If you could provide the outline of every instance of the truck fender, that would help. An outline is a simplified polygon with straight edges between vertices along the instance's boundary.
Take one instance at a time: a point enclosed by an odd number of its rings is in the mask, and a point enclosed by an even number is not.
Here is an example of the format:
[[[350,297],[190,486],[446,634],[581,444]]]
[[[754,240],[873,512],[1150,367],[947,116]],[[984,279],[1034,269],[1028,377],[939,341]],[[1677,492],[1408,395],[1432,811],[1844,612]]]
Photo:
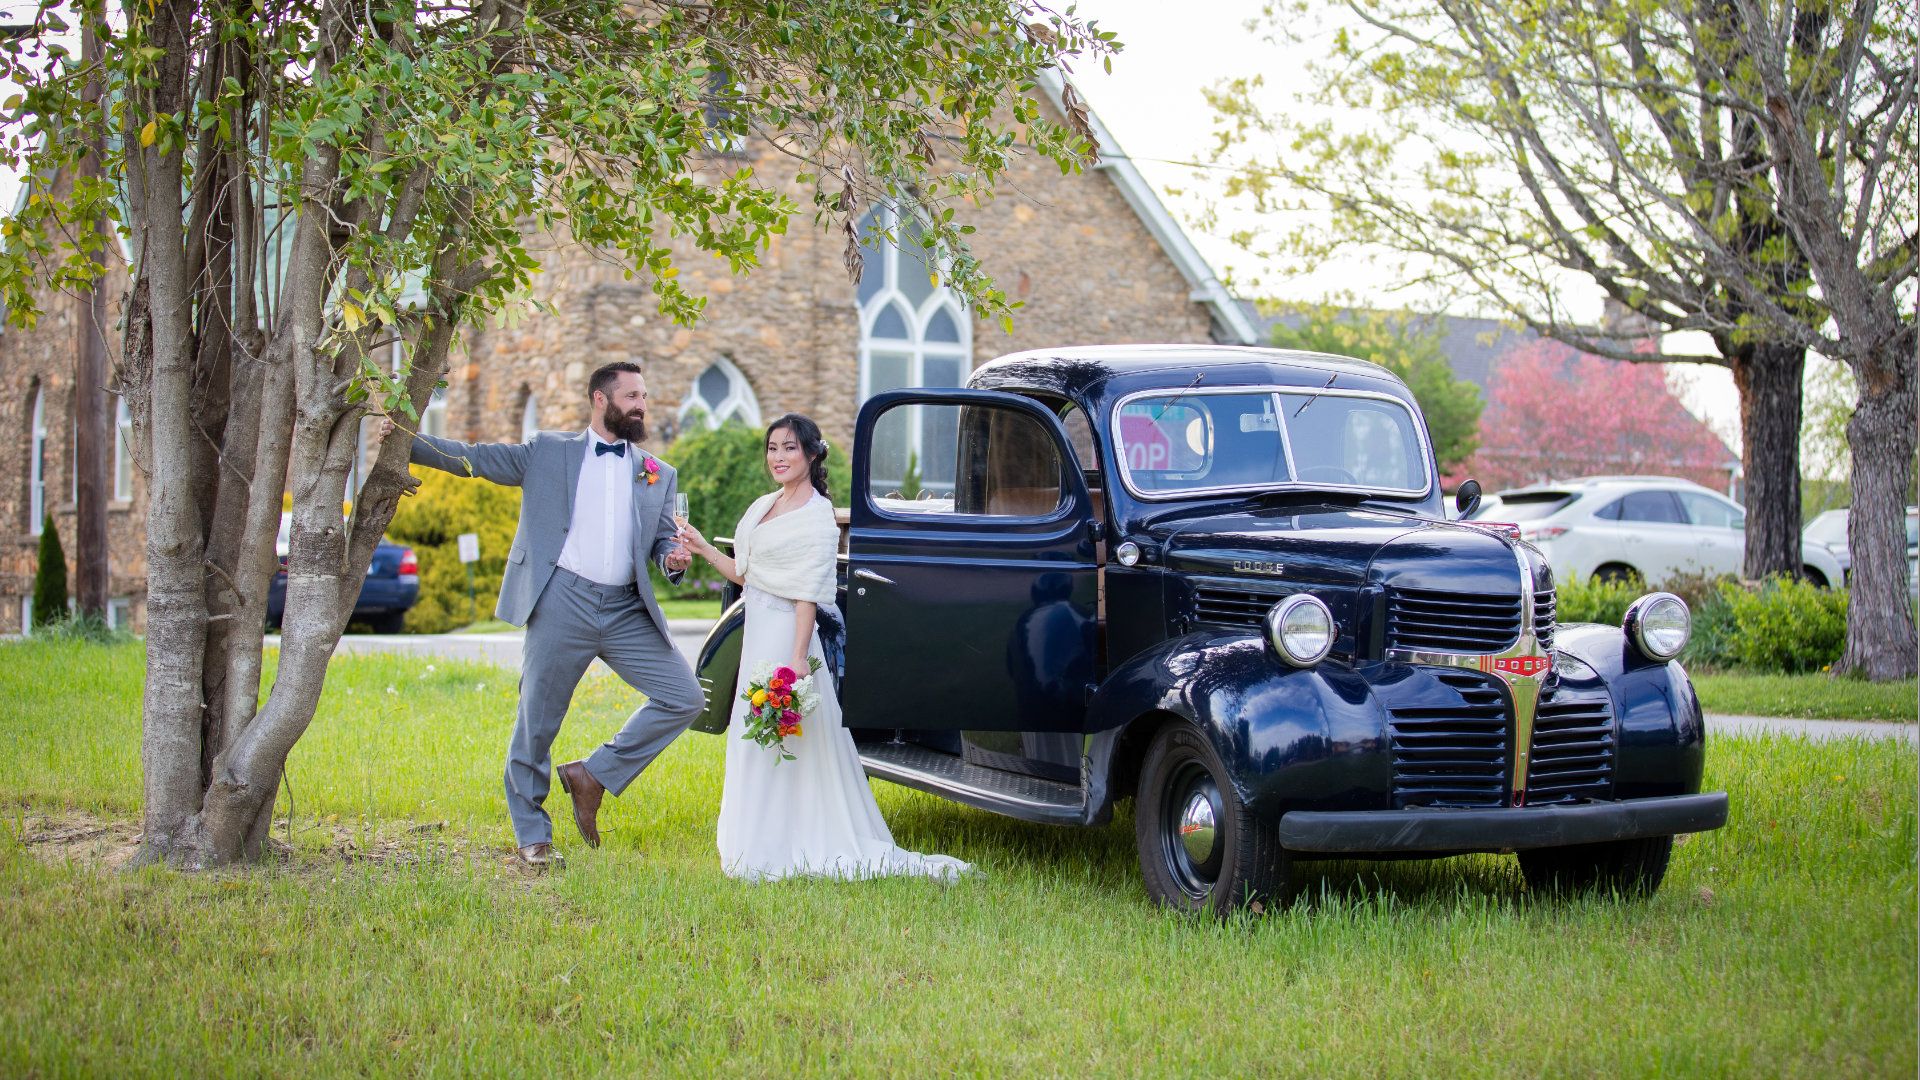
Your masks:
[[[1355,808],[1369,808],[1367,792],[1384,789],[1388,777],[1376,774],[1391,768],[1384,753],[1385,716],[1366,681],[1345,664],[1327,662],[1302,670],[1280,661],[1257,635],[1198,632],[1170,639],[1133,657],[1106,676],[1089,705],[1085,771],[1089,822],[1107,821],[1114,800],[1132,796],[1139,762],[1154,731],[1170,717],[1186,721],[1204,734],[1227,767],[1234,789],[1258,817],[1275,821],[1295,801],[1344,808],[1350,795]]]
[[[724,734],[730,721],[732,706],[739,689],[737,685],[745,618],[744,600],[734,600],[710,629],[701,646],[695,666],[695,673],[705,695],[706,707],[687,729],[708,734]],[[816,621],[826,659],[822,673],[831,678],[835,694],[839,694],[845,660],[845,624],[838,605],[823,605],[818,608]]]
[[[710,629],[700,648],[695,666],[695,674],[705,697],[705,707],[687,730],[711,734],[725,734],[737,692],[737,682],[745,619],[745,602],[737,599],[723,613]]]

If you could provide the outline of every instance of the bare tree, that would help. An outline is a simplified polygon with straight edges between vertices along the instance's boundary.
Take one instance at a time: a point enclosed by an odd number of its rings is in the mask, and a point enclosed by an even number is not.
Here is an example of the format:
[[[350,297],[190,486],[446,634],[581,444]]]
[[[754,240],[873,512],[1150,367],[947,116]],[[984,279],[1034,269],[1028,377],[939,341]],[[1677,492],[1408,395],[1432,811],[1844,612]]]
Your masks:
[[[1222,122],[1221,157],[1238,165],[1226,192],[1265,209],[1311,209],[1324,221],[1279,238],[1279,251],[1311,260],[1348,247],[1392,254],[1406,281],[1484,302],[1539,333],[1593,353],[1628,361],[1688,361],[1730,366],[1740,389],[1750,508],[1746,565],[1750,575],[1799,571],[1801,378],[1808,349],[1846,362],[1863,377],[1857,458],[1880,466],[1855,472],[1862,552],[1845,666],[1879,678],[1913,670],[1914,628],[1894,550],[1901,524],[1884,516],[1912,469],[1915,269],[1914,7],[1765,0],[1603,0],[1597,4],[1303,0],[1267,6],[1271,24],[1293,37],[1316,8],[1341,24],[1301,116],[1270,117],[1254,103],[1258,80],[1224,84],[1211,97]],[[1560,301],[1568,282],[1584,278],[1639,319],[1607,328],[1580,324]],[[1710,334],[1718,355],[1670,355],[1644,351],[1647,334],[1688,330]]]
[[[1110,51],[1110,35],[1025,0],[934,0],[911,13],[867,0],[472,0],[445,5],[337,0],[160,0],[113,9],[83,0],[77,16],[109,45],[100,60],[74,64],[55,36],[68,29],[52,6],[38,11],[35,34],[0,46],[5,72],[25,89],[10,115],[13,163],[32,179],[28,209],[5,224],[0,277],[13,319],[31,322],[47,289],[91,285],[102,238],[60,248],[76,221],[120,219],[134,255],[119,377],[150,483],[147,681],[144,707],[145,857],[200,868],[259,856],[286,758],[311,721],[331,655],[397,500],[412,488],[404,439],[387,440],[346,516],[342,506],[363,416],[388,412],[408,431],[445,372],[456,328],[524,299],[538,264],[523,242],[535,233],[564,237],[649,278],[663,312],[695,322],[702,304],[679,287],[669,242],[676,237],[746,273],[800,207],[745,168],[702,182],[714,151],[757,136],[806,163],[818,221],[847,233],[850,271],[861,267],[854,225],[864,204],[883,199],[921,223],[956,288],[989,313],[1011,307],[970,256],[949,205],[988,193],[1015,153],[1040,152],[1075,170],[1091,146],[1084,124],[1050,122],[1027,93],[1037,72],[1074,54]],[[291,490],[293,520],[278,678],[257,712],[265,609],[284,490]],[[78,175],[67,195],[51,179],[72,175],[90,138],[117,143],[100,176]],[[396,339],[409,349],[396,371],[380,362]]]

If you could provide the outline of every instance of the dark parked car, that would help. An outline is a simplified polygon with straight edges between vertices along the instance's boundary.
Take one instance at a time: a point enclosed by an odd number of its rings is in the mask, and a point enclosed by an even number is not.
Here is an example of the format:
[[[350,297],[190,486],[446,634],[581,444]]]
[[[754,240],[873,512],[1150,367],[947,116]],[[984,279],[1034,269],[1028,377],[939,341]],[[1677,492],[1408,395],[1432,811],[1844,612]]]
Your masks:
[[[1698,699],[1676,656],[1691,630],[1686,604],[1664,592],[1640,598],[1620,626],[1557,623],[1551,565],[1510,526],[1447,522],[1426,426],[1409,390],[1387,370],[1357,360],[1307,353],[1205,345],[1049,349],[1001,358],[975,371],[967,388],[882,392],[864,403],[857,421],[846,559],[844,655],[833,658],[845,714],[870,775],[1028,821],[1087,826],[1107,823],[1117,801],[1132,797],[1140,866],[1150,895],[1173,907],[1218,913],[1290,890],[1297,860],[1517,852],[1529,883],[1651,893],[1663,878],[1675,835],[1722,826],[1727,796],[1700,793],[1706,739]],[[734,698],[742,609],[734,603],[706,639],[697,666],[711,697],[698,730],[724,731]]]
[[[374,552],[351,618],[352,622],[368,624],[375,633],[393,634],[402,632],[405,613],[417,602],[419,590],[418,562],[412,548],[383,538]],[[283,514],[277,545],[280,567],[270,586],[267,619],[269,627],[279,628],[284,610],[287,580],[286,568],[290,539],[290,515]]]

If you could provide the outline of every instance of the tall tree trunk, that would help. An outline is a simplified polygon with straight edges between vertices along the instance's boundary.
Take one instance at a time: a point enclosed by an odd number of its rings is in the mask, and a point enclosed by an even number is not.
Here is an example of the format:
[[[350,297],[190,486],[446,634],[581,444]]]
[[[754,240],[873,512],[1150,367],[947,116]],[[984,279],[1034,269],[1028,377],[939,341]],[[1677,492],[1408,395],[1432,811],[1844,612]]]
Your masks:
[[[105,338],[104,251],[97,251],[91,257],[100,275],[81,291],[76,303],[75,378],[74,391],[76,495],[76,609],[82,614],[105,618],[110,588],[107,513],[110,441],[107,400],[108,365]],[[101,174],[104,140],[95,140],[76,171],[82,180],[97,180]],[[101,62],[101,44],[90,21],[82,19],[82,65],[90,66]],[[104,216],[88,223],[92,234],[103,239],[112,235]],[[98,100],[99,79],[90,79],[83,98]]]
[[[1800,437],[1802,422],[1802,396],[1806,349],[1779,342],[1750,342],[1734,346],[1727,352],[1740,396],[1743,467],[1746,479],[1745,575],[1757,580],[1775,574],[1799,576],[1802,570]]]
[[[192,23],[192,0],[177,0],[162,7],[153,21],[155,45],[162,48],[150,99],[129,102],[125,143],[140,277],[149,291],[139,324],[128,322],[128,340],[144,340],[151,349],[150,439],[151,473],[148,525],[147,669],[142,750],[144,810],[143,860],[167,856],[179,842],[200,801],[202,697],[202,666],[207,622],[203,580],[204,537],[192,469],[196,456],[194,421],[193,283],[189,277],[179,227],[178,204],[184,181],[180,149],[141,145],[137,133],[144,112],[178,112],[183,103],[190,43],[182,35]]]
[[[1853,462],[1848,544],[1852,563],[1847,643],[1836,673],[1856,673],[1878,682],[1916,674],[1916,630],[1910,588],[1909,565],[1904,541],[1907,494],[1913,481],[1920,409],[1915,400],[1915,351],[1920,335],[1911,323],[1892,337],[1878,363],[1854,365],[1861,398],[1846,428]]]

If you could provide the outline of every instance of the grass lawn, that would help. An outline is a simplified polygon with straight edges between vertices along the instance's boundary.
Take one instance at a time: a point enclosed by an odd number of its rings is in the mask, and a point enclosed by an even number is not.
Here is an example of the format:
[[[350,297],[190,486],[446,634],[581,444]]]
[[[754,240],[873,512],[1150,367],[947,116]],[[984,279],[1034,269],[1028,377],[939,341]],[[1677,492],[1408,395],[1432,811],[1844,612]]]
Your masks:
[[[1766,675],[1732,673],[1693,676],[1703,708],[1709,712],[1818,719],[1892,720],[1913,723],[1920,712],[1920,703],[1914,678],[1877,684],[1850,678],[1834,678],[1824,674]]]
[[[265,870],[192,876],[101,869],[97,852],[123,849],[138,802],[139,648],[26,643],[0,646],[0,990],[0,1075],[549,1076],[1622,1076],[1913,1077],[1916,1069],[1915,752],[1888,742],[1715,739],[1707,782],[1733,793],[1731,824],[1679,847],[1664,889],[1653,901],[1549,900],[1527,893],[1512,857],[1471,856],[1436,863],[1306,864],[1312,896],[1280,911],[1219,926],[1168,916],[1149,906],[1135,869],[1130,818],[1090,832],[1018,823],[879,783],[881,806],[903,844],[973,859],[985,873],[951,887],[920,881],[743,886],[720,876],[712,840],[723,752],[717,737],[688,735],[603,814],[604,848],[565,844],[571,865],[560,873],[526,877],[511,867],[498,772],[514,702],[514,675],[484,667],[378,656],[337,659],[316,723],[291,760],[293,855]],[[606,736],[635,701],[609,676],[585,684],[555,753],[564,761]]]

